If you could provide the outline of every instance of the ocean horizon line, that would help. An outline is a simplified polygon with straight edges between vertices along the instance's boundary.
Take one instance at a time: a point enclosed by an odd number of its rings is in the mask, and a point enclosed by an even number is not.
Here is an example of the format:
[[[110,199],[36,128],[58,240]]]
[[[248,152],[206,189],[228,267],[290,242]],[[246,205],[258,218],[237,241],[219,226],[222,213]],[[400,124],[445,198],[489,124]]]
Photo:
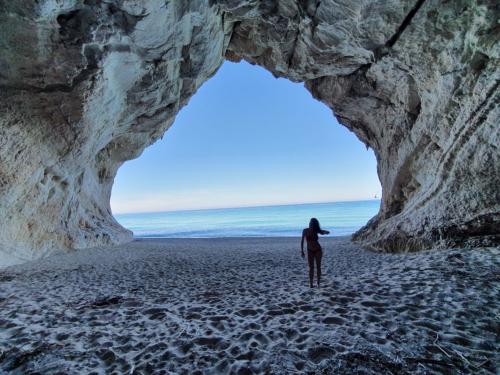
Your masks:
[[[295,203],[273,204],[242,206],[220,207],[208,208],[186,209],[163,210],[153,211],[122,212],[113,213],[114,216],[120,215],[121,216],[131,215],[152,214],[172,213],[193,212],[208,211],[225,210],[229,210],[233,209],[235,210],[247,208],[265,208],[295,206],[316,205],[340,203],[367,202],[380,201],[380,198],[368,198],[366,199],[356,199],[350,200],[332,201],[310,202]]]
[[[262,239],[270,239],[285,240],[293,238],[301,238],[301,232],[296,235],[290,235],[288,236],[284,235],[280,236],[266,235],[248,235],[226,236],[206,236],[176,237],[167,237],[159,235],[155,235],[133,236],[133,241],[156,240],[192,240],[205,239],[210,240],[219,239],[226,240],[224,239],[233,240]],[[336,236],[330,236],[330,238],[334,238],[338,239],[347,238],[352,236],[352,234],[344,234]],[[321,238],[329,236],[327,234]]]

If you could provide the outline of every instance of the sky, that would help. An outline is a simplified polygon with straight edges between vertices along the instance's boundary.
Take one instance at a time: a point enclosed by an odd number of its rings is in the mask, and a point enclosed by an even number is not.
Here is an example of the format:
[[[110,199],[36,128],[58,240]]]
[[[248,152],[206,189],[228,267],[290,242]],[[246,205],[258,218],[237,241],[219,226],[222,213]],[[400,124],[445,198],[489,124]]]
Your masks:
[[[159,141],[147,148],[137,159],[126,162],[119,170],[114,183],[111,201],[113,213],[126,213],[254,206],[372,199],[376,195],[380,198],[381,188],[377,175],[375,155],[346,128],[339,124],[328,107],[313,98],[302,84],[274,77],[262,68],[244,62],[238,63],[225,62],[216,75],[204,84],[179,113],[173,125]]]

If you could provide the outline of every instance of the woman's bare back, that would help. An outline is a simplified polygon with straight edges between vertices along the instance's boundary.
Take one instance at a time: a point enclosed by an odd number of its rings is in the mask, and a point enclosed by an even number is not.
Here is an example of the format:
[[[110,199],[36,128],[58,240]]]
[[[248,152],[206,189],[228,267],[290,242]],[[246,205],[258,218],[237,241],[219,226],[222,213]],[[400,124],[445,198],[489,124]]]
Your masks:
[[[303,234],[306,240],[307,244],[307,249],[313,251],[320,251],[322,250],[320,245],[318,241],[318,234],[310,229],[311,228],[306,228],[303,230]]]

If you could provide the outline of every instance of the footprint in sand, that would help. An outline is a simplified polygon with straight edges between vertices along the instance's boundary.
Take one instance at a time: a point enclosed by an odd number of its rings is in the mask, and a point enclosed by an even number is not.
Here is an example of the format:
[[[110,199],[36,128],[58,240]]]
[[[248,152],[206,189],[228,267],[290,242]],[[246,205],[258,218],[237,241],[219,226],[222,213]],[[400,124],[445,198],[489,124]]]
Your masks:
[[[298,306],[298,309],[305,312],[315,311],[317,310],[313,305],[303,304]]]
[[[222,338],[218,337],[199,337],[194,339],[193,338],[193,343],[199,346],[202,346],[207,347],[211,349],[219,348],[223,349],[227,348],[228,345]]]
[[[299,362],[295,362],[294,365],[297,370],[301,371],[303,370],[305,366],[305,362],[303,361],[297,361]]]
[[[328,324],[330,324],[341,325],[345,323],[345,320],[339,317],[333,316],[329,316],[331,317],[325,317],[327,318],[323,319],[323,323]]]
[[[161,319],[165,318],[166,314],[165,313],[166,310],[165,309],[157,308],[151,308],[146,310],[142,313],[149,316],[147,317],[151,320],[161,320]]]
[[[318,363],[326,359],[333,357],[336,353],[335,350],[329,347],[325,346],[320,346],[313,348],[309,349],[308,353],[307,354],[309,359],[315,363]]]
[[[290,315],[294,314],[297,311],[293,308],[285,308],[281,309],[276,309],[270,310],[266,313],[271,316]]]
[[[193,343],[191,341],[187,340],[184,340],[177,343],[177,345],[178,351],[183,354],[187,354],[191,349],[193,347]]]
[[[236,314],[243,317],[251,316],[255,316],[259,314],[259,311],[252,309],[243,309],[238,311],[237,310]]]
[[[366,314],[365,318],[368,322],[373,323],[377,323],[381,321],[380,316],[373,314],[369,313],[367,314]]]

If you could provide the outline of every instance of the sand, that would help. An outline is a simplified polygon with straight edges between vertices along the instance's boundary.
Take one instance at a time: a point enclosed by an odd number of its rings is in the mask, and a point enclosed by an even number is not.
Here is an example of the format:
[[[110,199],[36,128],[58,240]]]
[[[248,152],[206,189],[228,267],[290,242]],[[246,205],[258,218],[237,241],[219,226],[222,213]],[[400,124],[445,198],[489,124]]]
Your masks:
[[[125,373],[130,374],[263,373],[278,374],[309,373],[432,374],[494,374],[499,371],[500,283],[500,249],[448,250],[396,255],[376,253],[360,249],[346,238],[321,238],[324,249],[322,288],[309,288],[306,263],[299,255],[299,238],[210,239],[158,239],[138,240],[120,247],[86,250],[0,270],[0,373],[25,374]]]

